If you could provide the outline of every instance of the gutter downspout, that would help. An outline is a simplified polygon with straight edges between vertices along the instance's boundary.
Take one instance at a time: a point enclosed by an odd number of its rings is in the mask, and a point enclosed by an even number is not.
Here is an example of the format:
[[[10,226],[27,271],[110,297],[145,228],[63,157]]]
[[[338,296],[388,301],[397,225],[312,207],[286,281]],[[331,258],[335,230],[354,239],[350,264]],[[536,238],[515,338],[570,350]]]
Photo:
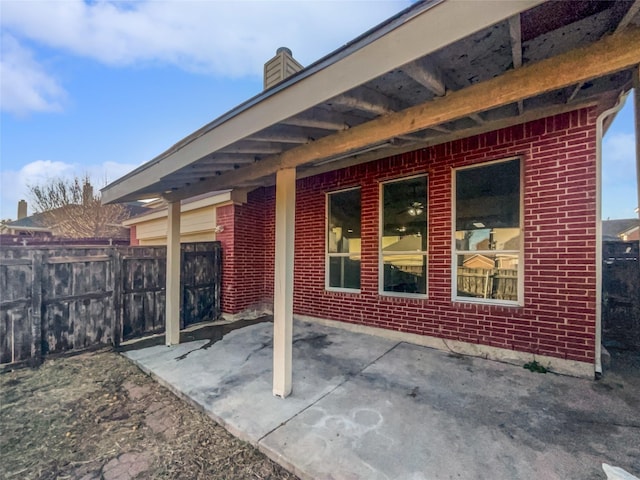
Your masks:
[[[604,121],[611,115],[620,111],[624,105],[630,91],[620,95],[619,99],[615,106],[603,112],[597,117],[596,124],[596,311],[595,366],[595,377],[598,378],[602,375],[602,364],[601,360],[602,344],[602,284],[603,260],[602,249],[603,245],[602,236],[602,143],[604,132]]]

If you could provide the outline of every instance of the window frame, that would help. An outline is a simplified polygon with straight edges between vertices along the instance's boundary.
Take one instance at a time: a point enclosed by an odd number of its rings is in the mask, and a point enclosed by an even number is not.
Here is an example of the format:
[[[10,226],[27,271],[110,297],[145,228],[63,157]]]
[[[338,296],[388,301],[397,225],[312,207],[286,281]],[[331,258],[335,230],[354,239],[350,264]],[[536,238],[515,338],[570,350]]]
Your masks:
[[[519,155],[455,168],[452,168],[451,191],[451,264],[452,271],[451,284],[451,300],[455,303],[466,303],[518,307],[524,306],[524,274],[525,270],[524,257],[524,240],[525,236],[524,223],[524,190],[525,184],[524,180],[525,166],[524,158]],[[517,253],[518,258],[517,295],[517,300],[490,299],[458,296],[457,289],[457,256],[465,254],[459,252],[456,247],[457,194],[457,172],[509,162],[515,160],[519,161],[519,225],[520,235],[519,250],[486,250],[460,251],[478,254]]]
[[[378,208],[379,212],[378,227],[378,292],[379,296],[403,298],[427,299],[429,292],[429,283],[428,279],[429,267],[429,197],[430,193],[428,172],[419,174],[386,180],[379,182],[379,191]],[[424,208],[426,219],[426,233],[425,231],[426,243],[425,250],[418,252],[395,252],[391,255],[404,255],[411,254],[422,255],[425,260],[425,293],[409,293],[388,291],[384,290],[384,255],[382,247],[382,241],[384,234],[384,185],[394,183],[410,180],[416,178],[425,178],[426,184],[426,195]]]
[[[360,288],[356,289],[355,288],[335,287],[330,286],[330,258],[342,258],[349,257],[350,253],[329,253],[329,230],[330,208],[330,196],[332,195],[355,190],[360,190],[360,223],[361,241],[362,239],[362,187],[358,185],[351,187],[335,190],[325,192],[325,208],[324,231],[325,236],[324,243],[325,265],[325,291],[332,292],[350,293],[357,294],[361,293],[362,281],[362,247],[360,253]]]

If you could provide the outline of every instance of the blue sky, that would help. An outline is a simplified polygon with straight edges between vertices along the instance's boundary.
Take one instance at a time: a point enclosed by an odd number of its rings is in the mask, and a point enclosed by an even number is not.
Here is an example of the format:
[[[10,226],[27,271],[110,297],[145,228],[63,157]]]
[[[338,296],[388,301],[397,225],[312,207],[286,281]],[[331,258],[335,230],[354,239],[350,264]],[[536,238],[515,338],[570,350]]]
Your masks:
[[[19,198],[29,199],[27,186],[45,182],[47,178],[89,174],[99,187],[149,160],[209,121],[262,90],[262,64],[273,56],[277,47],[286,45],[303,65],[309,64],[409,5],[410,1],[252,1],[121,1],[83,0],[42,1],[0,0],[1,44],[0,73],[0,218],[15,218]],[[630,100],[605,137],[603,218],[633,218],[636,204],[633,112]]]

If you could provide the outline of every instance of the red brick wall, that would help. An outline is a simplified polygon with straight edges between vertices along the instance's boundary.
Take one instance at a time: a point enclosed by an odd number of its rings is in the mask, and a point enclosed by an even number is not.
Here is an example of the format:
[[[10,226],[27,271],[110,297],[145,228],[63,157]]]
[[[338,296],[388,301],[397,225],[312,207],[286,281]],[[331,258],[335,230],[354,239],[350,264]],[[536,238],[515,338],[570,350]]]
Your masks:
[[[249,308],[258,307],[266,301],[272,303],[272,293],[264,293],[269,291],[264,287],[270,277],[271,292],[273,281],[273,267],[269,270],[270,274],[265,274],[265,258],[266,254],[264,224],[266,213],[264,208],[274,209],[273,204],[264,201],[265,192],[262,188],[249,194],[248,203],[240,205],[229,205],[217,208],[217,225],[225,227],[223,231],[217,234],[216,238],[221,242],[223,254],[223,269],[222,310],[226,313],[237,313]],[[272,242],[269,247],[271,256],[274,248]]]
[[[593,362],[595,331],[595,194],[595,110],[584,109],[377,161],[299,180],[297,184],[294,313],[463,341],[587,362]],[[452,168],[516,156],[522,156],[525,171],[524,208],[525,295],[523,307],[482,305],[451,301],[451,182]],[[428,299],[384,297],[378,294],[379,181],[428,172],[429,192],[429,214]],[[325,254],[325,192],[360,185],[362,200],[362,227],[361,294],[327,292],[324,288]],[[256,266],[262,262],[265,281],[261,294],[251,291],[245,295],[271,300],[273,290],[274,202],[273,188],[257,196],[253,201],[264,201],[263,235],[253,236],[256,244],[242,243],[251,254],[250,264]],[[234,275],[250,270],[250,266],[235,269]],[[258,206],[246,205],[255,215]],[[236,215],[237,220],[245,221],[244,215]],[[237,289],[246,288],[241,281]],[[255,288],[259,283],[252,279]]]
[[[133,225],[129,227],[130,244],[131,246],[135,246],[139,245],[139,240],[137,237],[137,230],[136,225]]]

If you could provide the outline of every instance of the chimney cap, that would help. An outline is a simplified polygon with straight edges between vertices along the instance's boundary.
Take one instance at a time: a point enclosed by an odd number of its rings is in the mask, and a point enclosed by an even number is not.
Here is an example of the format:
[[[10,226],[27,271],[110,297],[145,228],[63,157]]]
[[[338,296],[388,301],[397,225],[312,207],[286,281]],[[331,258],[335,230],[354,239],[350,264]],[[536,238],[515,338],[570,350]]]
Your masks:
[[[276,54],[285,53],[286,53],[291,56],[292,56],[292,51],[287,47],[282,46],[284,47],[280,47],[276,50]]]

